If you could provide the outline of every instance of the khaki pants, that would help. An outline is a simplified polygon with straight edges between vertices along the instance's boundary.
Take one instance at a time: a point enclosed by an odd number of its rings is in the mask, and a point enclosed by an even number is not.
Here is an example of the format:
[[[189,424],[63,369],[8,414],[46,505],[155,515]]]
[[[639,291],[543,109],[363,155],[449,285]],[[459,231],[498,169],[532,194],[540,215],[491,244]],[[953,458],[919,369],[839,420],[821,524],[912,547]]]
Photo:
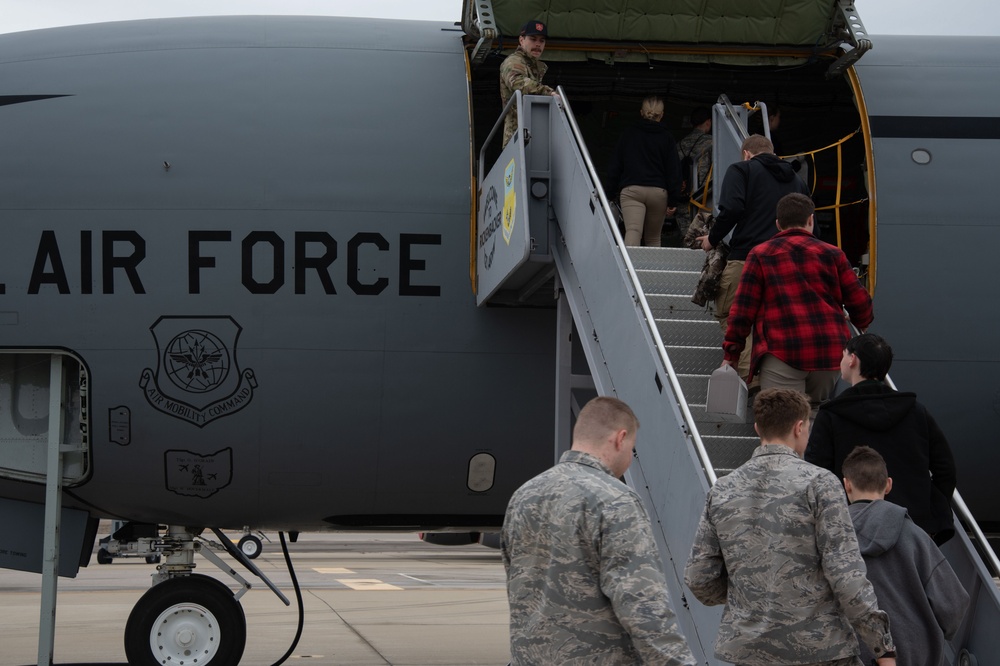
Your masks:
[[[811,420],[815,420],[819,405],[832,395],[837,379],[840,375],[839,370],[829,371],[804,371],[796,369],[770,354],[766,354],[763,358],[760,365],[760,380],[761,388],[780,388],[796,390],[807,395],[810,401],[811,413]]]
[[[720,285],[718,294],[716,298],[716,317],[719,322],[724,336],[727,330],[729,314],[744,266],[745,260],[736,260],[727,262],[720,279]],[[747,337],[745,346],[740,356],[737,368],[739,374],[744,380],[749,376],[753,338],[752,333]]]
[[[661,233],[667,206],[667,191],[663,188],[644,186],[629,186],[622,189],[620,196],[620,202],[626,232],[624,241],[627,246],[637,246],[641,244],[650,247],[659,247],[661,243]]]

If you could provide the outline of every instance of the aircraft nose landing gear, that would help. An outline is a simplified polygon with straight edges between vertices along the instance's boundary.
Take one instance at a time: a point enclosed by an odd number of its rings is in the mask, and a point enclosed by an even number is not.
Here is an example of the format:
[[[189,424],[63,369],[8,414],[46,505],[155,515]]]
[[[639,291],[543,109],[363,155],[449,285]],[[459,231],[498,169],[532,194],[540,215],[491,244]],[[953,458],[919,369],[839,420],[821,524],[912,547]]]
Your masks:
[[[291,603],[260,570],[216,528],[210,528],[221,543],[195,541],[202,529],[170,525],[166,534],[156,539],[156,550],[164,555],[164,563],[157,566],[157,573],[152,576],[154,584],[138,601],[129,616],[125,630],[125,650],[130,666],[237,666],[244,651],[246,642],[246,619],[239,599],[252,586],[210,549],[203,546],[210,543],[224,550],[263,581],[287,607]],[[242,586],[236,594],[225,584],[211,577],[193,574],[195,552],[200,553]]]
[[[154,584],[138,601],[129,616],[125,627],[124,646],[129,665],[148,666],[164,665],[179,666],[237,666],[246,645],[246,619],[238,598],[250,586],[229,567],[223,568],[245,585],[238,596],[225,584],[209,576],[193,574],[195,552],[201,550],[200,544],[195,543],[195,532],[187,528],[171,526],[157,544],[165,556],[165,563],[157,567],[158,573],[153,576]],[[207,551],[200,551],[217,565],[224,565],[218,557]]]
[[[125,649],[129,664],[148,665],[198,665],[226,666],[238,664],[246,644],[246,623],[243,609],[229,588],[215,579],[200,574],[169,579],[149,589],[139,600],[129,616],[125,632]]]

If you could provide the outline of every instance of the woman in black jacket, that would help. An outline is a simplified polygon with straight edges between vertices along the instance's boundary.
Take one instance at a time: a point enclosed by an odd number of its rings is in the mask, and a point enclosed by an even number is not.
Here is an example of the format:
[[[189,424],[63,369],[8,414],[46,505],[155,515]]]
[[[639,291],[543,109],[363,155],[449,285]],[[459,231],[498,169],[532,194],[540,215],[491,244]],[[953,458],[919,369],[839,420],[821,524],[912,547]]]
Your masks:
[[[608,191],[618,195],[624,219],[626,245],[661,246],[660,237],[665,215],[675,213],[677,201],[670,201],[671,196],[675,198],[680,194],[682,178],[675,140],[666,127],[660,124],[664,114],[664,101],[659,97],[651,96],[643,99],[640,122],[624,131],[618,143],[615,156],[608,173]]]

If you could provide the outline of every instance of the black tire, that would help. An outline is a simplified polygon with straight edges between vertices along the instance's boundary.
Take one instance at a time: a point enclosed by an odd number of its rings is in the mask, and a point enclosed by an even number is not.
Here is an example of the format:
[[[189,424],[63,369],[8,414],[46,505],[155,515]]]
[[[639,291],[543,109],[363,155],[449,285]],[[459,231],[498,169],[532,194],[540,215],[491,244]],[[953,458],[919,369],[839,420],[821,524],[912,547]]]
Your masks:
[[[145,556],[145,562],[148,564],[159,564],[161,561],[161,555],[158,553]]]
[[[258,537],[251,535],[246,535],[239,540],[238,544],[238,548],[242,551],[244,555],[250,559],[256,559],[262,551],[263,546],[261,541]]]
[[[98,564],[110,564],[113,560],[113,558],[108,551],[104,548],[100,548],[97,552],[96,557]]]
[[[124,644],[128,663],[132,666],[158,666],[162,664],[197,664],[201,666],[236,666],[239,662],[246,645],[246,622],[243,609],[228,587],[216,580],[200,574],[170,579],[151,588],[139,599],[129,616],[125,629]]]

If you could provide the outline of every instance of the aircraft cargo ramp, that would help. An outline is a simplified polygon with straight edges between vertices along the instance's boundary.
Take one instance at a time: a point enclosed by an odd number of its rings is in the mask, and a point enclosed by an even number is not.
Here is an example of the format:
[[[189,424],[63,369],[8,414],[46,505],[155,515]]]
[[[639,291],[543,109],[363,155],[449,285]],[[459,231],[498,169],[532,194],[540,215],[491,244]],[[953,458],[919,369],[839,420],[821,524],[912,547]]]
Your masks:
[[[708,375],[721,364],[721,330],[710,312],[690,302],[705,255],[699,251],[669,248],[625,248],[565,96],[562,100],[516,94],[519,133],[504,149],[488,175],[483,175],[485,148],[480,155],[478,228],[474,241],[477,266],[477,297],[480,305],[516,306],[537,300],[539,290],[551,283],[554,272],[558,302],[557,434],[556,455],[569,444],[570,393],[581,385],[568,360],[571,332],[575,327],[597,394],[617,396],[631,406],[641,422],[636,457],[625,480],[640,493],[651,515],[679,622],[699,663],[715,665],[714,646],[722,607],[707,608],[692,598],[683,586],[683,571],[709,487],[716,479],[748,459],[757,442],[751,424],[725,423],[705,412]],[[1000,595],[967,530],[978,543],[986,543],[971,517],[957,518],[958,535],[943,549],[972,597],[972,607],[954,643],[950,663],[973,664],[975,657],[958,655],[963,648],[981,660],[1000,653]],[[484,147],[503,125],[501,118]],[[516,112],[510,103],[504,112]]]

